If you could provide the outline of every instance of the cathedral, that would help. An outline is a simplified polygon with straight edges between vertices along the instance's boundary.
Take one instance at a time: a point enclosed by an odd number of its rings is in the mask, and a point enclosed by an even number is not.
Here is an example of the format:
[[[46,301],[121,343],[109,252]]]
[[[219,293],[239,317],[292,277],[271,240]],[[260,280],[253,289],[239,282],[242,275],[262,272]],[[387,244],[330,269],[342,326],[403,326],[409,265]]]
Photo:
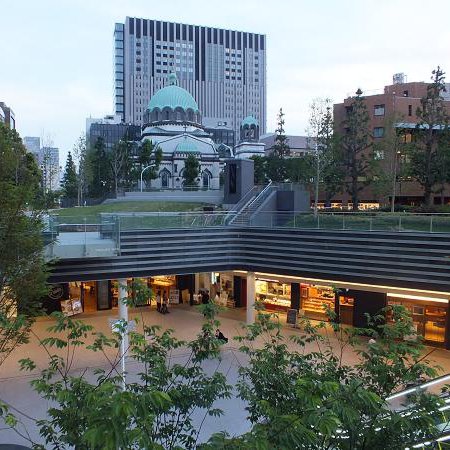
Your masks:
[[[199,162],[200,168],[196,184],[202,189],[220,189],[220,174],[223,169],[226,158],[248,158],[255,154],[264,155],[264,144],[259,142],[259,125],[256,119],[251,116],[246,117],[242,123],[239,143],[232,149],[223,144],[216,145],[210,136],[202,125],[202,116],[195,99],[188,91],[178,86],[178,81],[175,73],[170,73],[168,80],[168,85],[155,93],[150,100],[148,107],[144,116],[144,124],[142,128],[141,143],[149,139],[155,147],[159,147],[162,151],[162,159],[158,171],[158,177],[150,183],[152,187],[158,189],[183,189],[183,172],[185,168],[185,162],[189,155],[194,155]]]

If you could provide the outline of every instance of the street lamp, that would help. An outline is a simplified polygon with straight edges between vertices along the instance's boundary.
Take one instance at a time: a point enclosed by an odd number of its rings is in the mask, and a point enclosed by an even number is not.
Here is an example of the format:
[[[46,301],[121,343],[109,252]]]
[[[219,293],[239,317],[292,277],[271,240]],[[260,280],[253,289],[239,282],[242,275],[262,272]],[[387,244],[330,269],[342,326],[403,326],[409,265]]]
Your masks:
[[[151,164],[147,166],[141,171],[140,180],[140,192],[143,192],[143,173],[148,169],[152,167],[156,167],[156,164]]]
[[[395,203],[396,191],[397,171],[398,159],[401,154],[400,150],[396,150],[394,154],[393,176],[392,194],[391,205],[391,213],[395,213]]]

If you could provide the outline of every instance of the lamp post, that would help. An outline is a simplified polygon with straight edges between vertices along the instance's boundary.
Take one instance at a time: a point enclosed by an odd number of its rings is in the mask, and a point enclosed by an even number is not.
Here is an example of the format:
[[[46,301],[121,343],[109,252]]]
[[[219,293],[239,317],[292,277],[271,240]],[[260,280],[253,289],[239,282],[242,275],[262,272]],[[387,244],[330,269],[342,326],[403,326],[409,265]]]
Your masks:
[[[393,182],[392,188],[391,209],[391,213],[395,213],[395,204],[396,190],[397,172],[398,158],[401,154],[399,150],[396,150],[394,154],[393,176],[392,184]]]
[[[320,164],[319,157],[318,134],[319,133],[317,133],[315,141],[316,164],[316,168],[315,187],[315,193],[314,212],[314,216],[317,216],[318,212],[318,208],[319,188]]]
[[[151,164],[147,166],[141,171],[140,180],[140,192],[143,192],[143,175],[146,170],[152,167],[156,167],[156,164]]]

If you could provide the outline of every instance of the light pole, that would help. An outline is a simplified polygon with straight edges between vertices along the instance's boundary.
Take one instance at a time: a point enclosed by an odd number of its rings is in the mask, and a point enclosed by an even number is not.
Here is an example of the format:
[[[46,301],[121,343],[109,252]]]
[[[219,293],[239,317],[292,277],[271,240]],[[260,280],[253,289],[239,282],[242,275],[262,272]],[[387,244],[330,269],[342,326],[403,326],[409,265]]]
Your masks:
[[[391,213],[395,213],[395,204],[396,190],[397,172],[398,158],[401,154],[400,150],[396,150],[394,154],[393,176],[392,194],[391,205]]]
[[[140,192],[143,192],[143,173],[148,169],[152,167],[156,167],[156,164],[151,164],[147,166],[141,171],[140,180]]]

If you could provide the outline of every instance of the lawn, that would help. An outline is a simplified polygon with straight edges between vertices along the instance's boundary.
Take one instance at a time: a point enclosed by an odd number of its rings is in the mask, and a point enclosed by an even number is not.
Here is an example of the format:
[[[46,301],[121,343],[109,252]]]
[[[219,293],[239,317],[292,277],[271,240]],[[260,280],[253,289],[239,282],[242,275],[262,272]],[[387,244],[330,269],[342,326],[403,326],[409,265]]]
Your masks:
[[[55,214],[61,217],[81,218],[97,216],[100,213],[136,212],[168,212],[201,211],[203,206],[207,206],[207,204],[199,203],[177,202],[135,201],[124,202],[110,203],[93,206],[81,207],[64,208],[53,210],[50,214]]]

